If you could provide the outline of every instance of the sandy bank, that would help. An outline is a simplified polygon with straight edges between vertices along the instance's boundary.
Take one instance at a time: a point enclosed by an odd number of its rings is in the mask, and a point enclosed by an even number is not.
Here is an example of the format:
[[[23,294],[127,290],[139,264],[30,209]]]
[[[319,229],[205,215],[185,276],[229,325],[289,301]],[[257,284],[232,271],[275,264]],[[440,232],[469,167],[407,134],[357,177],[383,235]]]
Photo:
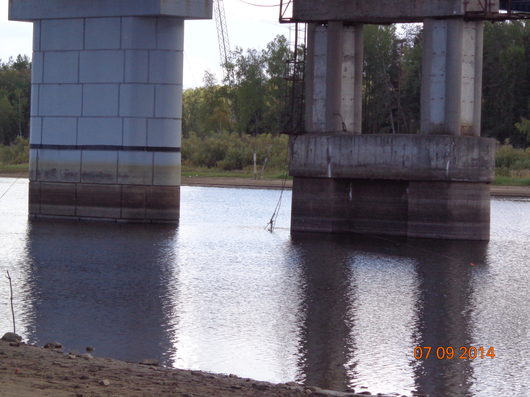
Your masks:
[[[283,184],[283,180],[257,180],[245,178],[231,177],[182,177],[182,186],[222,187],[251,188],[266,189],[281,189]],[[491,196],[496,197],[511,197],[530,198],[530,186],[505,186],[491,185]],[[23,178],[28,178],[27,172],[14,172],[4,173],[0,172],[0,177]],[[285,188],[292,189],[292,181],[288,179],[285,183]]]
[[[164,368],[156,366],[131,363],[104,358],[94,358],[85,354],[77,355],[21,344],[17,346],[0,340],[0,396],[5,397],[49,397],[125,396],[130,397],[143,396],[195,396],[294,396],[364,396],[368,394],[359,394],[328,391],[314,387],[308,387],[295,384],[275,384],[237,377],[233,375],[222,375],[203,372]]]

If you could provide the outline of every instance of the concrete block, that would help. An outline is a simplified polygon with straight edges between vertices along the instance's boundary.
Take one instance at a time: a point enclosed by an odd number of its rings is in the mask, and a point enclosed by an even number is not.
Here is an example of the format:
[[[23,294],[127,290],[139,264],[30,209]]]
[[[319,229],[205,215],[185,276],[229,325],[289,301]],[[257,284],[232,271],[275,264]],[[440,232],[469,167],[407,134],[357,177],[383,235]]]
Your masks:
[[[314,133],[296,137],[291,153],[290,172],[292,176],[331,178],[379,179],[477,182],[492,182],[494,174],[495,141],[487,138],[447,136],[443,135],[378,135],[374,134],[357,136],[340,134],[320,135]]]
[[[181,118],[182,112],[182,85],[156,85],[155,113],[155,117],[176,118]]]
[[[114,17],[110,17],[106,18],[87,18],[85,21],[85,34],[84,38],[85,42],[85,49],[89,50],[92,49],[119,49],[121,44],[121,23],[120,18]]]
[[[39,99],[39,106],[38,111],[41,116],[78,116],[81,114],[82,92],[82,86],[73,84],[65,85],[51,84],[49,85],[41,85],[38,93]]]
[[[407,181],[384,181],[341,179],[297,178],[293,179],[293,195],[291,225],[291,230],[296,231],[329,232],[343,232],[392,235],[406,235],[407,229],[407,202],[406,197]]]
[[[157,30],[157,48],[165,50],[175,50],[182,51],[184,46],[184,20],[175,18],[158,17]]]
[[[149,51],[145,50],[126,50],[125,53],[125,82],[138,83],[143,83],[148,82],[149,58]]]
[[[120,151],[119,153],[118,166],[118,184],[152,185],[153,181],[153,152]]]
[[[36,20],[33,24],[33,50],[34,52],[42,50],[41,49],[41,22]]]
[[[123,146],[147,146],[147,120],[139,118],[123,118]]]
[[[121,210],[121,187],[118,185],[103,185],[82,183],[77,185],[77,192],[76,215],[81,217],[100,218],[106,218],[115,219],[120,218]]]
[[[147,187],[143,186],[127,185],[122,185],[122,213],[121,215],[123,219],[145,219],[146,210],[145,206],[146,206]]]
[[[42,142],[42,118],[38,117],[31,117],[30,120],[30,136],[29,140],[30,144],[41,144]]]
[[[9,4],[9,19],[26,21],[55,18],[112,17],[128,15],[147,16],[163,16],[196,19],[212,19],[212,0],[119,0],[97,1],[75,0],[45,0],[12,0]]]
[[[408,188],[408,237],[415,237],[445,239],[489,240],[490,224],[490,185],[485,183],[452,183],[425,181],[427,182],[410,182]]]
[[[124,56],[123,51],[117,50],[101,50],[99,51],[84,51],[80,53],[80,82],[85,83],[119,83],[123,82],[124,76]]]
[[[78,83],[79,70],[78,68],[79,52],[77,51],[62,51],[60,52],[48,51],[44,53],[44,64],[43,83]]]
[[[39,102],[40,84],[32,84],[31,87],[30,109],[30,115],[33,116],[38,116],[39,114]]]
[[[76,185],[72,183],[50,183],[40,182],[40,214],[43,215],[70,216],[75,216],[76,196]]]
[[[147,146],[164,147],[172,147],[179,148],[181,145],[181,121],[174,119],[148,119]]]
[[[125,117],[153,117],[154,113],[154,87],[150,85],[124,84],[120,88],[120,116]]]
[[[83,41],[84,22],[82,18],[77,19],[57,19],[41,20],[41,51],[68,50],[83,50]]]
[[[155,51],[150,51],[149,62],[149,82],[153,83],[170,84],[182,84],[183,62],[183,53],[180,51],[163,51],[157,50]]]
[[[79,119],[78,145],[111,145],[122,146],[122,120],[119,118],[101,118],[83,117]]]
[[[409,22],[419,22],[427,18],[446,18],[464,16],[469,13],[483,12],[483,0],[434,0],[428,1],[406,0],[382,0],[369,2],[364,0],[294,0],[293,5],[293,17],[302,21],[309,22],[332,21],[340,20],[361,23],[386,23]],[[492,2],[491,13],[499,12],[499,2]]]
[[[66,118],[62,117],[44,117],[42,123],[42,144],[61,145],[77,145],[77,119],[73,117]]]
[[[118,116],[119,94],[119,84],[86,84],[83,89],[83,116]]]
[[[154,156],[153,175],[153,185],[176,186],[180,186],[181,182],[181,153],[167,152],[155,152]]]
[[[146,218],[148,219],[169,222],[178,222],[179,215],[180,195],[180,186],[153,186],[147,188],[146,203]]]
[[[40,182],[36,181],[30,180],[29,185],[29,204],[28,208],[30,216],[31,215],[35,215],[40,213]]]
[[[43,74],[44,54],[45,53],[41,52],[34,51],[32,56],[31,79],[32,84],[41,84],[43,81]]]
[[[30,149],[29,152],[29,177],[30,181],[34,181],[37,180],[38,157],[38,149]]]
[[[156,49],[156,18],[150,17],[124,17],[122,20],[122,40],[121,44],[123,49]]]
[[[90,183],[113,184],[117,183],[118,153],[117,151],[109,151],[83,150],[81,158],[81,183]]]
[[[39,149],[38,157],[39,159],[37,173],[37,180],[51,182],[80,182],[80,176],[81,152],[77,150],[61,150]]]

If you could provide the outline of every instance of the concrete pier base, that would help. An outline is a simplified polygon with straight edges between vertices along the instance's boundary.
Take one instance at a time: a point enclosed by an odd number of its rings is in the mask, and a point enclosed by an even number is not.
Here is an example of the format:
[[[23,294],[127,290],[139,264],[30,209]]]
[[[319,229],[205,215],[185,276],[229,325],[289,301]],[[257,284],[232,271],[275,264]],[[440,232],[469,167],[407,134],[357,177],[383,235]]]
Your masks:
[[[30,181],[29,210],[31,218],[67,218],[79,220],[104,220],[122,222],[161,223],[174,223],[179,221],[180,186],[159,186],[83,184],[42,182]]]
[[[389,135],[331,135],[310,134],[292,140],[290,173],[294,176],[291,227],[292,231],[331,232],[340,232],[448,239],[488,240],[490,215],[490,183],[493,177],[494,141],[489,139],[443,136]]]
[[[489,240],[490,211],[489,207],[490,191],[489,184],[484,183],[442,182],[425,182],[357,179],[330,179],[295,177],[293,181],[293,193],[291,230],[297,231],[351,233],[446,239]]]

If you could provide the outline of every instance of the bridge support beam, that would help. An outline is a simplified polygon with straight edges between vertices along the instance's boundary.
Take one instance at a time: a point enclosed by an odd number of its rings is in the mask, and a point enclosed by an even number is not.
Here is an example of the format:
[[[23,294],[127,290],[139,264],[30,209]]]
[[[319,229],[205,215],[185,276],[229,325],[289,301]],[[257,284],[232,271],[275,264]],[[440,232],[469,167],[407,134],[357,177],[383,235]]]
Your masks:
[[[490,185],[494,175],[495,141],[480,137],[482,56],[482,22],[465,22],[463,18],[446,19],[427,19],[425,25],[421,111],[421,135],[360,135],[360,111],[354,110],[362,101],[360,76],[345,84],[346,80],[337,65],[345,65],[345,23],[334,20],[325,25],[315,24],[309,31],[306,88],[306,134],[291,138],[290,172],[293,177],[293,193],[291,227],[293,231],[342,232],[450,239],[489,240]],[[356,68],[363,67],[360,52],[354,50]],[[354,127],[351,131],[347,126],[345,115],[353,115]],[[323,7],[330,10],[339,2],[333,1]],[[346,93],[351,93],[351,100],[345,105]],[[351,21],[362,22],[362,17]],[[396,21],[401,17],[396,11]]]
[[[363,61],[363,25],[347,25],[340,22],[331,22],[327,25],[312,23],[308,25],[308,43],[306,69],[306,89],[305,93],[306,101],[306,130],[316,132],[339,131],[352,134],[360,134],[362,125],[362,83]]]
[[[30,142],[30,193],[29,212],[31,217],[56,217],[143,222],[178,222],[180,188],[183,40],[185,18],[211,18],[211,1],[191,6],[186,0],[161,1],[145,0],[87,2],[80,0],[12,0],[10,4],[10,19],[32,21],[34,25]]]
[[[445,19],[437,20],[429,19],[424,22],[424,37],[422,74],[421,111],[421,132],[428,134],[442,134],[472,136],[480,136],[481,120],[482,74],[483,28],[483,21],[465,21],[461,19]]]

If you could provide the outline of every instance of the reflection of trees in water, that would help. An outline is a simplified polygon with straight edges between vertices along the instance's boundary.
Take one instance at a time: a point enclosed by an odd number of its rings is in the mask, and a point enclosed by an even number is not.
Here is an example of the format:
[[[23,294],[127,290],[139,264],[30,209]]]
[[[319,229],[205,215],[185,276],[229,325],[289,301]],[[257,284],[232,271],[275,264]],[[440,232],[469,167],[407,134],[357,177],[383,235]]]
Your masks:
[[[414,279],[404,288],[416,288],[418,291],[407,291],[413,298],[409,315],[415,320],[407,325],[408,341],[402,341],[392,347],[407,350],[401,353],[413,368],[412,374],[396,373],[396,379],[405,376],[413,376],[407,383],[418,392],[433,395],[467,395],[472,381],[472,370],[469,362],[464,360],[441,360],[433,359],[417,362],[412,356],[414,344],[421,346],[470,346],[470,312],[469,299],[472,292],[470,282],[470,263],[475,263],[479,266],[484,263],[487,243],[477,242],[460,242],[429,240],[401,240],[354,236],[328,236],[308,234],[294,234],[292,241],[303,261],[301,265],[304,285],[304,299],[305,317],[299,361],[300,371],[299,378],[306,383],[345,391],[349,385],[358,388],[357,376],[366,381],[366,361],[371,359],[359,354],[366,353],[367,348],[374,349],[372,360],[391,353],[382,350],[393,346],[376,346],[366,341],[367,334],[356,340],[356,335],[369,330],[357,329],[361,325],[355,311],[367,309],[357,306],[370,301],[365,295],[367,290],[358,285],[356,266],[361,266],[355,259],[360,258],[378,261],[380,266],[385,266],[384,261],[393,258],[399,277]],[[372,308],[383,312],[375,313],[373,320],[386,328],[393,325],[385,323],[384,317],[396,319],[394,311],[401,305],[399,291],[394,290],[396,301],[389,307]],[[378,362],[367,365],[374,370],[371,376],[371,388],[392,382],[392,378],[384,380],[385,371],[377,369]],[[408,274],[401,268],[407,264],[414,263],[414,275]],[[381,333],[393,332],[382,328]],[[371,272],[372,276],[377,277],[377,272]]]
[[[139,360],[152,357],[156,353],[158,359],[167,360],[172,350],[171,335],[176,315],[170,307],[169,295],[176,289],[175,228],[151,225],[126,225],[89,223],[45,222],[33,221],[27,239],[27,252],[30,263],[27,290],[31,291],[32,325],[28,340],[41,343],[51,340],[60,340],[67,349],[83,350],[86,345],[95,346],[99,355],[129,360]]]

